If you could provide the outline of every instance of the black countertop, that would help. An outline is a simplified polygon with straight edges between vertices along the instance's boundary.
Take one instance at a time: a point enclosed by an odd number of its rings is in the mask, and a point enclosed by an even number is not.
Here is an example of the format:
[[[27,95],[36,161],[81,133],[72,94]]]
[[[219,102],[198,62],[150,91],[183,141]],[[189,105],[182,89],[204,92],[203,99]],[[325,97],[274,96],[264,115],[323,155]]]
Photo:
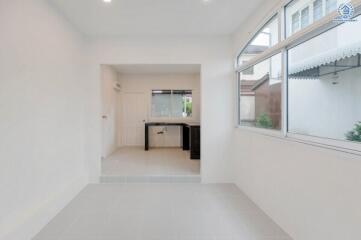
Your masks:
[[[200,126],[200,124],[198,123],[192,123],[176,122],[148,122],[144,124],[147,126]]]

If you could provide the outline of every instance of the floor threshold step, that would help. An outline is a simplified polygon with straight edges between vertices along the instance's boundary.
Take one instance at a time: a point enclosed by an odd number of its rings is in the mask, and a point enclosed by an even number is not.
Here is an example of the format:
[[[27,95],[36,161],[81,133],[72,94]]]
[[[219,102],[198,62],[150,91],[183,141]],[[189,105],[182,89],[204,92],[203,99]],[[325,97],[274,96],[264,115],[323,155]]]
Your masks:
[[[100,183],[200,183],[201,181],[201,176],[199,175],[148,175],[136,176],[137,175],[130,176],[132,175],[126,176],[107,176],[105,175],[100,177]]]

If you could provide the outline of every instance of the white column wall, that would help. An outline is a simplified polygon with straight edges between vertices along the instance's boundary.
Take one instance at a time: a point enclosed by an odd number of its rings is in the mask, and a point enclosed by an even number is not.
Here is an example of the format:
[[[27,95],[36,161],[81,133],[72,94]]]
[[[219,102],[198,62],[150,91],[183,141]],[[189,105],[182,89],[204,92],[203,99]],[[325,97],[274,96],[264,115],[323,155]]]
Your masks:
[[[13,240],[29,240],[88,182],[84,155],[84,97],[83,90],[85,65],[82,38],[67,21],[48,5],[47,1],[37,0],[14,0],[10,1],[0,1],[0,145],[0,187],[1,191],[0,204],[0,239]]]
[[[102,116],[105,116],[107,118],[102,118],[102,157],[106,158],[112,154],[118,147],[118,132],[120,127],[119,118],[119,114],[121,110],[120,101],[120,91],[114,90],[115,83],[118,82],[118,74],[116,70],[110,66],[104,65],[101,68],[101,75],[102,97]]]

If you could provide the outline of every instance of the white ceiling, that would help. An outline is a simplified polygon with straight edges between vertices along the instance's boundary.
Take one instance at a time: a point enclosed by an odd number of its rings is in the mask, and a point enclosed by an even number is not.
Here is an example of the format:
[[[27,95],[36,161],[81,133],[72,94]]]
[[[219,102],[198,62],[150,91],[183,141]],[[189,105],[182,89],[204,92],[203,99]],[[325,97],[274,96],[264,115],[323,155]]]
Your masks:
[[[103,0],[48,0],[85,34],[93,36],[112,36],[116,35],[131,36],[135,35],[139,36],[144,35],[171,35],[176,36],[199,35],[225,35],[232,34],[242,22],[246,20],[263,0],[208,0],[207,3],[202,0],[114,0],[110,3],[104,3]]]
[[[196,64],[124,64],[120,65],[110,65],[118,72],[122,74],[193,74],[200,73],[200,65]]]

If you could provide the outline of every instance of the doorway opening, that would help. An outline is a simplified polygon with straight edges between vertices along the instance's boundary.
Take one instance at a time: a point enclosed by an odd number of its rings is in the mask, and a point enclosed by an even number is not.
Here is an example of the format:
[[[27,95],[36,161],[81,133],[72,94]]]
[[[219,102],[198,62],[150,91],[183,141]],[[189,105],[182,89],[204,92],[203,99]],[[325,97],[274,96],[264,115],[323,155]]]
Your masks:
[[[102,102],[102,145],[101,182],[200,182],[201,146],[201,132],[200,120],[201,116],[200,65],[196,64],[125,64],[121,65],[101,65]]]

